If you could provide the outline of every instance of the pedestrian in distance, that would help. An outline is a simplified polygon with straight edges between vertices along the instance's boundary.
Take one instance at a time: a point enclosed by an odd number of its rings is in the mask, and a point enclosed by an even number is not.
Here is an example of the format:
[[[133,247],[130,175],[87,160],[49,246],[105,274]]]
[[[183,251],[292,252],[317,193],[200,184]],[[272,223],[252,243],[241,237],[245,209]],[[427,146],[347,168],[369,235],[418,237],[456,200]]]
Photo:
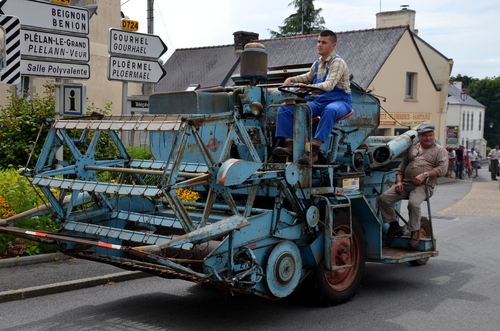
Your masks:
[[[311,101],[306,102],[312,113],[307,116],[312,117],[321,116],[315,133],[311,150],[299,158],[299,163],[306,164],[314,163],[318,160],[318,156],[321,144],[326,140],[333,128],[337,119],[342,118],[352,110],[352,99],[350,87],[349,72],[346,62],[334,52],[337,44],[337,36],[333,31],[325,30],[318,35],[317,48],[320,58],[314,62],[309,71],[304,74],[287,78],[284,82],[284,86],[289,86],[293,83],[295,87],[299,87],[298,91],[305,90],[306,85],[324,90]],[[278,108],[276,136],[285,139],[285,146],[276,148],[273,153],[274,162],[280,162],[292,156],[293,150],[293,128],[294,106],[281,106]]]
[[[435,140],[435,125],[429,122],[423,122],[416,129],[418,136],[418,143],[412,146],[406,151],[400,164],[396,172],[396,184],[378,196],[377,203],[380,209],[383,221],[389,224],[389,229],[387,234],[382,238],[385,240],[391,240],[404,234],[404,228],[399,225],[393,204],[403,199],[408,199],[408,208],[409,214],[408,229],[410,233],[409,249],[418,249],[420,240],[421,204],[427,197],[431,197],[437,182],[438,177],[442,177],[446,174],[449,161],[447,152],[445,148],[437,144]]]
[[[455,171],[457,180],[458,179],[463,179],[464,162],[465,148],[463,145],[461,145],[455,150],[456,158],[456,166]]]
[[[490,166],[491,174],[491,179],[493,180],[497,180],[497,175],[499,163],[500,153],[499,146],[497,143],[494,148],[495,149],[492,149],[488,155],[490,158],[490,162],[491,162]]]
[[[467,172],[469,175],[469,177],[471,177],[472,171],[472,163],[469,155],[465,155],[464,158],[464,168]]]
[[[455,170],[456,164],[456,157],[455,150],[450,146],[448,146],[447,149],[448,153],[449,161],[448,169],[446,177],[452,178],[452,174]]]

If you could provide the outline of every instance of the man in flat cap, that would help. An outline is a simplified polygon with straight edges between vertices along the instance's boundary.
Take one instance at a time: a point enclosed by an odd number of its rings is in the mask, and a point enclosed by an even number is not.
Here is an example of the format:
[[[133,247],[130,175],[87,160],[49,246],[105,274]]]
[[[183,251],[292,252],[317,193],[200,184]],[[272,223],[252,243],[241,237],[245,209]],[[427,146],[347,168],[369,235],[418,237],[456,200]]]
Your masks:
[[[444,147],[436,144],[434,131],[435,127],[432,123],[424,122],[419,125],[416,129],[418,136],[418,143],[412,146],[404,153],[402,161],[396,173],[396,184],[382,194],[378,198],[378,203],[384,222],[389,223],[389,229],[387,234],[383,236],[383,240],[391,240],[395,237],[403,235],[404,229],[399,225],[393,204],[403,199],[408,199],[408,208],[409,214],[408,229],[411,234],[409,245],[410,249],[418,249],[420,238],[420,228],[421,212],[420,205],[426,198],[426,182],[430,198],[437,183],[437,178],[446,174],[448,166],[448,153]]]

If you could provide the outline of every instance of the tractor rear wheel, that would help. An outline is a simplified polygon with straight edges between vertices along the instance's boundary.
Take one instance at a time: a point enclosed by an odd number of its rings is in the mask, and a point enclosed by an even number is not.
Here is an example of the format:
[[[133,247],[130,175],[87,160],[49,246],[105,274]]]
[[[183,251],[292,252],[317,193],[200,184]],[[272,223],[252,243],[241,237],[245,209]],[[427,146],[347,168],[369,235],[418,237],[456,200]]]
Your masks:
[[[356,291],[359,286],[363,276],[366,258],[366,245],[363,230],[357,218],[353,216],[352,221],[352,240],[348,238],[343,238],[332,243],[332,259],[331,263],[332,267],[351,266],[345,268],[332,271],[326,269],[323,261],[304,282],[302,290],[303,294],[307,297],[314,303],[318,303],[327,306],[343,303],[353,297]],[[349,216],[347,213],[338,213],[335,219],[333,230],[336,235],[345,235],[350,233]]]

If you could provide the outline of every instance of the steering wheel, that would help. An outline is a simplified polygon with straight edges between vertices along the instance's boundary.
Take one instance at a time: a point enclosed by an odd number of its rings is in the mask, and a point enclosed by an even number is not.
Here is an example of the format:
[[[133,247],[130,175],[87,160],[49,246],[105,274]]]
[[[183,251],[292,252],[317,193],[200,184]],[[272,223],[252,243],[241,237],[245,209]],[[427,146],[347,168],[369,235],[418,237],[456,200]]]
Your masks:
[[[309,85],[303,86],[287,85],[283,85],[278,87],[279,92],[289,93],[297,96],[302,98],[308,94],[310,94],[315,91],[324,92],[325,92],[323,89],[315,87]],[[293,90],[289,89],[291,88],[296,88]],[[301,89],[301,92],[296,90]]]

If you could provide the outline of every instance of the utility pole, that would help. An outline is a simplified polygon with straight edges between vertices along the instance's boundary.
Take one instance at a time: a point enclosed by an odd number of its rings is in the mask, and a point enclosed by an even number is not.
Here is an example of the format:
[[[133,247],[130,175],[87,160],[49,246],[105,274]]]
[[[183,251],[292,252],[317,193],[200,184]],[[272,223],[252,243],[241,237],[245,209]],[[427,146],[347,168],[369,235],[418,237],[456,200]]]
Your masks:
[[[301,35],[305,34],[304,33],[304,0],[301,0]]]
[[[147,25],[148,29],[147,33],[150,34],[154,34],[154,15],[153,17],[154,9],[154,0],[147,0]],[[149,95],[153,94],[154,90],[154,84],[144,84],[145,95]]]

